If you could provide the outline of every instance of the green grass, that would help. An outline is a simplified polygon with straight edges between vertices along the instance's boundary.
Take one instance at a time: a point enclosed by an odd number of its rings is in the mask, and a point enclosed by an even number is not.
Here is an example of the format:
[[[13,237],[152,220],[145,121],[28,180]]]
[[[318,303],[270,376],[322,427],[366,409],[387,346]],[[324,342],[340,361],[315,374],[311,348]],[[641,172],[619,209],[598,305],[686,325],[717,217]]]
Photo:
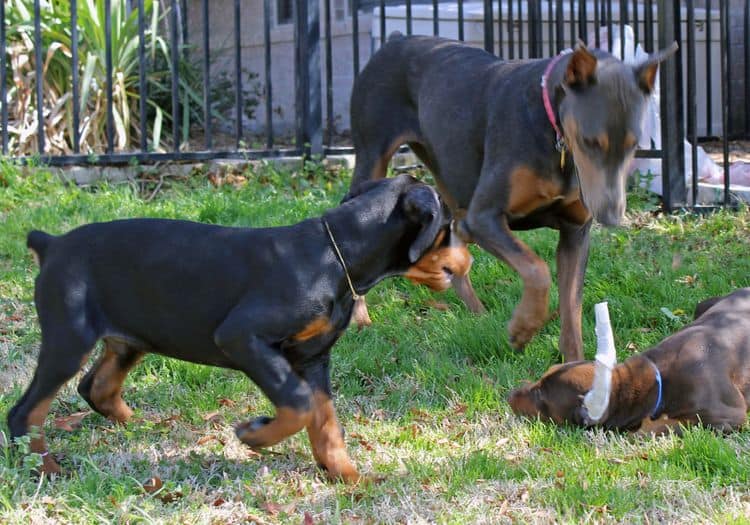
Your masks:
[[[120,428],[91,413],[73,433],[53,427],[52,420],[88,408],[75,392],[76,379],[61,391],[48,419],[47,435],[51,450],[61,455],[67,476],[51,479],[29,475],[39,458],[0,445],[0,523],[42,522],[301,523],[306,513],[317,523],[435,522],[440,523],[557,522],[746,522],[750,521],[750,432],[745,430],[725,436],[691,428],[681,437],[642,438],[554,426],[513,417],[504,398],[522,380],[536,378],[558,359],[559,320],[551,321],[521,354],[510,350],[505,326],[522,291],[519,279],[506,265],[472,247],[476,259],[471,279],[489,311],[481,317],[470,314],[451,291],[438,295],[398,278],[382,283],[367,296],[374,326],[361,331],[351,328],[334,350],[333,375],[339,416],[346,429],[349,452],[363,472],[385,476],[382,483],[353,487],[327,483],[314,465],[305,435],[297,435],[260,456],[249,451],[234,437],[233,424],[271,408],[255,386],[239,373],[149,356],[126,381],[124,397],[136,412],[135,420]],[[7,434],[4,417],[28,383],[40,339],[32,302],[35,267],[25,247],[25,234],[34,227],[58,234],[86,222],[138,216],[183,218],[230,225],[263,226],[293,223],[335,205],[347,189],[349,173],[312,168],[299,173],[262,165],[247,173],[246,185],[214,187],[205,173],[167,182],[150,201],[157,183],[104,184],[84,189],[64,185],[43,169],[31,171],[0,163],[0,432]],[[631,199],[630,227],[610,230],[595,227],[584,293],[584,332],[587,355],[594,355],[593,303],[608,300],[620,359],[649,347],[688,322],[697,301],[750,284],[750,214],[746,209],[707,216],[654,216],[650,199],[640,193]],[[553,269],[557,233],[539,229],[519,234]],[[143,483],[156,475],[165,485],[156,496],[145,493]],[[431,307],[431,301],[446,302],[447,312]]]

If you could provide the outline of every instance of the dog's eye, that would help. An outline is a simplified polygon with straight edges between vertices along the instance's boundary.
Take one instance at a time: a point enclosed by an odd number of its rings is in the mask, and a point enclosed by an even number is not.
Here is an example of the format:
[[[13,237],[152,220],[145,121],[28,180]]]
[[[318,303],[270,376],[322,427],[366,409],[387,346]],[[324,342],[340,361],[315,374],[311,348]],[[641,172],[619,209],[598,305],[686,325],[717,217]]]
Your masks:
[[[583,141],[585,147],[591,150],[595,151],[599,151],[603,148],[598,138],[584,138]]]

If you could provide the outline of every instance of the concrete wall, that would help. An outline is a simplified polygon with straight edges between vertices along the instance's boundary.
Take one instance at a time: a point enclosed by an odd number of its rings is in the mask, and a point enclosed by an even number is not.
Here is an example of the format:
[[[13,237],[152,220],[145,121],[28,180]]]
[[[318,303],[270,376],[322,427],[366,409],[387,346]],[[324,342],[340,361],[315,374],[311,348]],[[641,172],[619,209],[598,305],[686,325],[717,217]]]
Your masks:
[[[271,71],[274,132],[279,135],[292,133],[295,119],[295,104],[294,37],[292,24],[276,25],[272,23],[271,34]],[[337,131],[348,129],[349,118],[348,111],[351,88],[353,80],[353,43],[351,17],[331,23],[333,58],[333,112]],[[234,2],[230,0],[213,0],[209,3],[211,72],[215,76],[226,70],[234,80],[235,57],[234,22]],[[259,74],[256,80],[264,90],[265,74],[263,27],[263,3],[259,0],[242,3],[240,16],[241,26],[241,67]],[[188,42],[197,47],[190,52],[197,57],[202,57],[202,34],[203,28],[202,1],[192,0],[188,2]],[[370,14],[360,14],[359,23],[360,68],[369,60],[371,49],[370,29],[372,20]],[[245,121],[244,125],[250,132],[263,133],[265,128],[265,91],[256,110],[256,118],[252,121]],[[326,117],[325,42],[321,37],[321,70],[324,126]],[[321,1],[321,36],[325,35],[323,16],[324,8]],[[275,2],[271,2],[275,11]]]

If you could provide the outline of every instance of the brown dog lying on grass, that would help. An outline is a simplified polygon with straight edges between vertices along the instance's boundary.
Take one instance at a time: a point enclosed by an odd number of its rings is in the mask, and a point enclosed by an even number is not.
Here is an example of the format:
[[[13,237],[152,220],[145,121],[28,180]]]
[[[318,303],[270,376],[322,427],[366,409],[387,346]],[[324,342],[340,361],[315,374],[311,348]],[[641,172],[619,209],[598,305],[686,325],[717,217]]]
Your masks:
[[[660,433],[670,429],[679,430],[679,425],[701,424],[724,431],[736,429],[745,422],[750,398],[750,288],[743,288],[726,296],[711,298],[696,306],[694,322],[664,340],[658,345],[615,366],[611,371],[611,388],[608,405],[599,419],[592,421],[583,402],[584,395],[592,389],[595,367],[593,361],[579,361],[553,366],[535,383],[523,386],[511,392],[509,402],[514,413],[562,424],[567,423],[582,426],[596,425],[609,429]]]

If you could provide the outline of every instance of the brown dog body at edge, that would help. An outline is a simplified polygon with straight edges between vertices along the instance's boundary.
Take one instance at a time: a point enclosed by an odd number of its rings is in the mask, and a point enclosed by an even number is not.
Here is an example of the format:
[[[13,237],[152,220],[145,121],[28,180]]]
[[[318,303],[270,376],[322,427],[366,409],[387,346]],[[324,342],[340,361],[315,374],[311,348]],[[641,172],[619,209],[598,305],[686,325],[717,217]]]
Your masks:
[[[743,288],[723,297],[717,297],[701,302],[696,308],[694,322],[664,340],[656,346],[617,365],[613,371],[610,404],[597,425],[610,429],[659,433],[682,424],[701,424],[724,431],[735,429],[745,422],[750,400],[750,288]],[[539,381],[514,390],[509,397],[509,403],[516,414],[564,423],[586,426],[581,408],[583,396],[591,389],[595,364],[589,360],[552,366]],[[660,403],[656,369],[661,376],[662,390]]]
[[[357,158],[352,190],[365,181],[385,177],[390,158],[402,144],[408,144],[433,174],[440,192],[458,220],[457,231],[466,242],[473,242],[510,265],[523,278],[524,292],[509,324],[510,344],[520,350],[548,320],[548,298],[551,281],[548,265],[511,232],[547,226],[559,230],[557,257],[561,330],[559,348],[567,361],[582,359],[581,302],[583,277],[587,261],[591,218],[605,225],[617,225],[624,215],[626,169],[639,141],[643,111],[654,86],[658,64],[676,50],[676,44],[633,67],[606,53],[581,47],[555,59],[504,61],[482,50],[442,38],[393,34],[356,78],[351,99],[352,136]],[[467,277],[453,279],[453,286],[472,312],[484,311]],[[564,137],[565,155],[558,150],[556,133],[544,107],[540,79],[548,70],[547,85],[553,116]],[[368,324],[366,307],[355,311],[359,324]]]

